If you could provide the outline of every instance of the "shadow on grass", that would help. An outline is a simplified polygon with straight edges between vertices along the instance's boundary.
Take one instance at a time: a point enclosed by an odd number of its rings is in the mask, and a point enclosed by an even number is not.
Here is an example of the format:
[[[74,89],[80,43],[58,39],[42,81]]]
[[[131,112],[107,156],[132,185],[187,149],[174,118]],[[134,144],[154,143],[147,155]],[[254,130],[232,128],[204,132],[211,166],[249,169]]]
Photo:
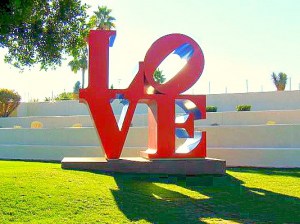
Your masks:
[[[229,175],[221,176],[202,176],[194,177],[174,176],[113,174],[119,189],[111,191],[119,208],[126,216],[129,220],[134,221],[145,220],[152,223],[204,223],[208,220],[222,224],[225,220],[245,223],[300,223],[300,199],[260,189],[244,187],[241,181]],[[174,183],[175,187],[182,190],[175,190],[170,187],[173,185],[165,185],[160,183]],[[184,190],[190,192],[191,196],[187,193],[183,194]],[[238,172],[247,172],[247,169],[243,169]]]

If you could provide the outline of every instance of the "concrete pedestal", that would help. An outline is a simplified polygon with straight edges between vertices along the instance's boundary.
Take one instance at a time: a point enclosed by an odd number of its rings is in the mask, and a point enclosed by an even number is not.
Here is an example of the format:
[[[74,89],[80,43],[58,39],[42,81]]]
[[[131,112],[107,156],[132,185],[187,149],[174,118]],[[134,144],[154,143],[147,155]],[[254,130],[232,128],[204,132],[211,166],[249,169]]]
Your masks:
[[[97,170],[107,172],[135,173],[163,174],[195,175],[206,174],[217,174],[221,175],[225,174],[226,168],[226,162],[223,160],[209,158],[189,159],[169,159],[149,160],[139,157],[125,158],[121,158],[117,160],[106,160],[105,158],[97,157],[65,157],[61,162],[63,170],[64,169],[93,170]]]

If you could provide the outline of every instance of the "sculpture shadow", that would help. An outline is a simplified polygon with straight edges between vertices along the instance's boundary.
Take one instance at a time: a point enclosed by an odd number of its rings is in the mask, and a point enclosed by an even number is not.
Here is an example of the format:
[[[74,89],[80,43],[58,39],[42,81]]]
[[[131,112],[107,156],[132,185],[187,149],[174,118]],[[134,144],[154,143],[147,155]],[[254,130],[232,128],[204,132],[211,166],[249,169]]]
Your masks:
[[[143,175],[115,174],[108,174],[113,176],[118,186],[118,190],[112,190],[112,193],[119,208],[131,222],[145,220],[151,223],[206,223],[207,220],[217,223],[223,223],[227,221],[231,221],[241,223],[300,223],[300,199],[298,198],[272,192],[261,189],[244,187],[241,181],[228,174],[224,176],[207,176],[209,175],[187,177],[183,176]],[[238,172],[253,172],[254,169],[250,170],[244,169]],[[286,175],[293,175],[292,173]]]

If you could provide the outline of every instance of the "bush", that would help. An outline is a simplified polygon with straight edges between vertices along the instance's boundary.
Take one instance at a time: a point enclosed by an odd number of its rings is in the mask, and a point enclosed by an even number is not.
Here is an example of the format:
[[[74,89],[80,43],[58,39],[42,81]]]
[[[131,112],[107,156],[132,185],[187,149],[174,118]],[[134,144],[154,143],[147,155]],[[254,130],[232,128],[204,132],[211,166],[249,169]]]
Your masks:
[[[73,94],[72,92],[64,92],[60,94],[55,98],[56,101],[65,100],[73,100],[74,99]]]
[[[251,109],[251,105],[237,105],[236,108],[237,111],[250,111]]]
[[[46,102],[50,102],[51,100],[51,98],[49,97],[45,97],[44,101]]]
[[[217,112],[217,107],[215,106],[207,106],[206,108],[206,112]]]
[[[16,92],[12,90],[6,89],[0,89],[0,117],[8,117],[17,107],[20,103],[21,98],[20,95]]]

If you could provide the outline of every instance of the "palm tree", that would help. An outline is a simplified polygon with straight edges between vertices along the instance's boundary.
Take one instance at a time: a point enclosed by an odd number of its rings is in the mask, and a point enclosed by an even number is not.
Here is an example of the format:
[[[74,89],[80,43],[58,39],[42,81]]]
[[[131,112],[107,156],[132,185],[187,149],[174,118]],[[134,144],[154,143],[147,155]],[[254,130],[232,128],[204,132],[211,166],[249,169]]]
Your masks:
[[[95,27],[99,30],[110,30],[113,28],[115,28],[115,23],[114,25],[115,18],[110,15],[110,13],[113,11],[105,6],[98,6],[98,11],[94,11],[95,16],[94,14],[91,18],[91,20]]]
[[[71,67],[72,72],[77,73],[80,69],[82,73],[82,88],[84,88],[85,80],[85,71],[86,71],[88,66],[87,57],[87,47],[85,47],[81,52],[78,58],[72,58],[74,59],[67,64]]]
[[[79,93],[80,85],[81,87],[80,81],[77,81],[74,86],[73,88],[73,92],[74,94],[78,94]]]
[[[114,17],[110,16],[110,14],[112,10],[107,8],[108,7],[104,6],[99,7],[98,5],[98,11],[94,11],[94,15],[92,16],[91,17],[87,25],[88,29],[97,28],[95,29],[102,30],[109,30],[113,28],[115,28],[115,24],[112,22],[116,19]],[[88,56],[87,58],[88,53],[87,46],[84,46],[83,48],[79,50],[79,56],[75,58],[67,64],[71,67],[71,69],[75,74],[79,70],[81,70],[82,74],[82,88],[84,88],[85,71],[87,70],[88,66]],[[83,37],[84,40],[87,37]]]
[[[153,77],[156,82],[161,84],[165,82],[166,78],[165,77],[162,73],[164,71],[157,69],[156,69],[153,75]]]
[[[271,76],[274,84],[276,87],[278,92],[279,91],[284,91],[286,86],[287,80],[287,76],[286,74],[281,72],[277,75],[273,72]]]

